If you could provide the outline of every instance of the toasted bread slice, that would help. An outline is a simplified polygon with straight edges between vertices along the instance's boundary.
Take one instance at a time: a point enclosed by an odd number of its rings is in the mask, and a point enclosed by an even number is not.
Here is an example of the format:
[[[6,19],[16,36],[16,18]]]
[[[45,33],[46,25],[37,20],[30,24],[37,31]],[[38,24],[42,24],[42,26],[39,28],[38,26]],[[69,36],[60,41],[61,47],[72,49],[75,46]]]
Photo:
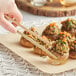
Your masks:
[[[33,48],[35,46],[27,40],[25,38],[21,37],[20,42],[21,45],[27,48]]]

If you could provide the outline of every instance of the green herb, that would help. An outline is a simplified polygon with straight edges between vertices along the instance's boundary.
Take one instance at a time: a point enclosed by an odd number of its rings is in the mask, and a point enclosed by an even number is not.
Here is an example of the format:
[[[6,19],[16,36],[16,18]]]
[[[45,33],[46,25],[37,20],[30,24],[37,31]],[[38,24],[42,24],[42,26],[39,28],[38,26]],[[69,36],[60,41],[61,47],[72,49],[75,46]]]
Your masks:
[[[58,40],[58,42],[62,44],[67,44],[61,40]]]
[[[65,47],[63,47],[62,49],[64,52],[65,48]]]
[[[53,48],[55,52],[57,51],[56,46]]]
[[[73,24],[71,19],[68,23],[68,26],[70,29]]]
[[[48,27],[48,31],[50,28],[50,24]]]

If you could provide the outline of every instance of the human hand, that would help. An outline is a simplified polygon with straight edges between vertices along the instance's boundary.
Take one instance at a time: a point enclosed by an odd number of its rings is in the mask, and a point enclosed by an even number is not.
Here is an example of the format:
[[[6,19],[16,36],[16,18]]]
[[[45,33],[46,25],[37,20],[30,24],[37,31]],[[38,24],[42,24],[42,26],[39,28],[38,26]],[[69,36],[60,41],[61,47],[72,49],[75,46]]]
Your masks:
[[[16,3],[15,5],[15,0],[0,0],[0,25],[6,29],[7,30],[13,33],[16,33],[17,30],[15,28],[9,21],[8,23],[8,19],[7,21],[5,17],[4,18],[5,14],[7,14],[11,17],[13,17],[17,20],[16,21],[20,23],[22,19],[22,15],[21,14],[17,8]]]

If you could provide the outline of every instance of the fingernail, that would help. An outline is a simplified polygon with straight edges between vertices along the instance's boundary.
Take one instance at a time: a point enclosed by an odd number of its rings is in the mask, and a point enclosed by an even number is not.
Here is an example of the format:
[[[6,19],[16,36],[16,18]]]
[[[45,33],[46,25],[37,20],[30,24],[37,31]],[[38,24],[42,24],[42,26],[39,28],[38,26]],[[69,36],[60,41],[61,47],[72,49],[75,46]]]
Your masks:
[[[12,23],[16,28],[17,26],[13,21]]]

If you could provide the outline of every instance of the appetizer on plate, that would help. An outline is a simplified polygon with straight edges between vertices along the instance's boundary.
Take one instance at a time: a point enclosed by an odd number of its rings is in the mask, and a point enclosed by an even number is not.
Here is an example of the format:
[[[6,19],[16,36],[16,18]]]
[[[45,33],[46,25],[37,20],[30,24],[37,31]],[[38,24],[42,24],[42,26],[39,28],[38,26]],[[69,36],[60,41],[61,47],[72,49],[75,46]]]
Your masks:
[[[76,20],[72,19],[68,19],[66,20],[61,22],[62,24],[62,28],[61,29],[62,31],[66,31],[70,33],[71,35],[76,37]]]
[[[20,42],[21,45],[27,48],[33,48],[34,46],[32,43],[25,39],[26,38],[21,37]],[[36,38],[34,37],[28,32],[24,31],[24,34],[27,35],[33,39]],[[38,34],[34,27],[31,27],[30,30]]]
[[[58,59],[50,59],[49,57],[48,62],[54,65],[57,65],[64,64],[67,60],[69,56],[69,48],[67,40],[65,38],[62,40],[56,40],[56,41],[53,45],[51,49],[47,49],[56,56],[57,56]]]
[[[69,44],[70,46],[70,53],[69,51],[70,55],[70,58],[75,59],[76,59],[76,40],[74,41]]]
[[[57,25],[55,24],[57,23],[52,23],[48,25],[45,29],[42,34],[42,37],[36,36],[35,35],[38,34],[36,30],[34,29],[36,28],[34,28],[29,29],[35,33],[37,34],[34,35],[28,32],[24,31],[24,34],[31,38],[35,41],[38,42],[36,43],[37,45],[36,46],[32,44],[32,43],[25,39],[26,38],[21,37],[20,42],[20,44],[26,47],[30,48],[34,48],[34,53],[35,53],[41,56],[47,56],[46,52],[47,54],[47,50],[48,52],[53,54],[53,55],[57,57],[57,59],[52,58],[52,57],[48,57],[48,62],[52,64],[53,65],[59,65],[63,64],[67,61],[69,57],[75,59],[76,59],[76,20],[72,19],[68,19],[62,22],[62,26],[60,30]],[[40,45],[45,46],[40,48],[44,49],[45,47],[46,53],[42,50],[39,48],[38,48],[39,46]],[[38,43],[39,43],[39,45],[37,44]],[[62,29],[62,33],[61,31]],[[47,55],[49,56],[49,54]]]
[[[48,25],[43,32],[42,35],[44,35],[48,38],[54,41],[56,40],[58,35],[60,31],[60,30],[56,24],[57,23],[52,23]]]

